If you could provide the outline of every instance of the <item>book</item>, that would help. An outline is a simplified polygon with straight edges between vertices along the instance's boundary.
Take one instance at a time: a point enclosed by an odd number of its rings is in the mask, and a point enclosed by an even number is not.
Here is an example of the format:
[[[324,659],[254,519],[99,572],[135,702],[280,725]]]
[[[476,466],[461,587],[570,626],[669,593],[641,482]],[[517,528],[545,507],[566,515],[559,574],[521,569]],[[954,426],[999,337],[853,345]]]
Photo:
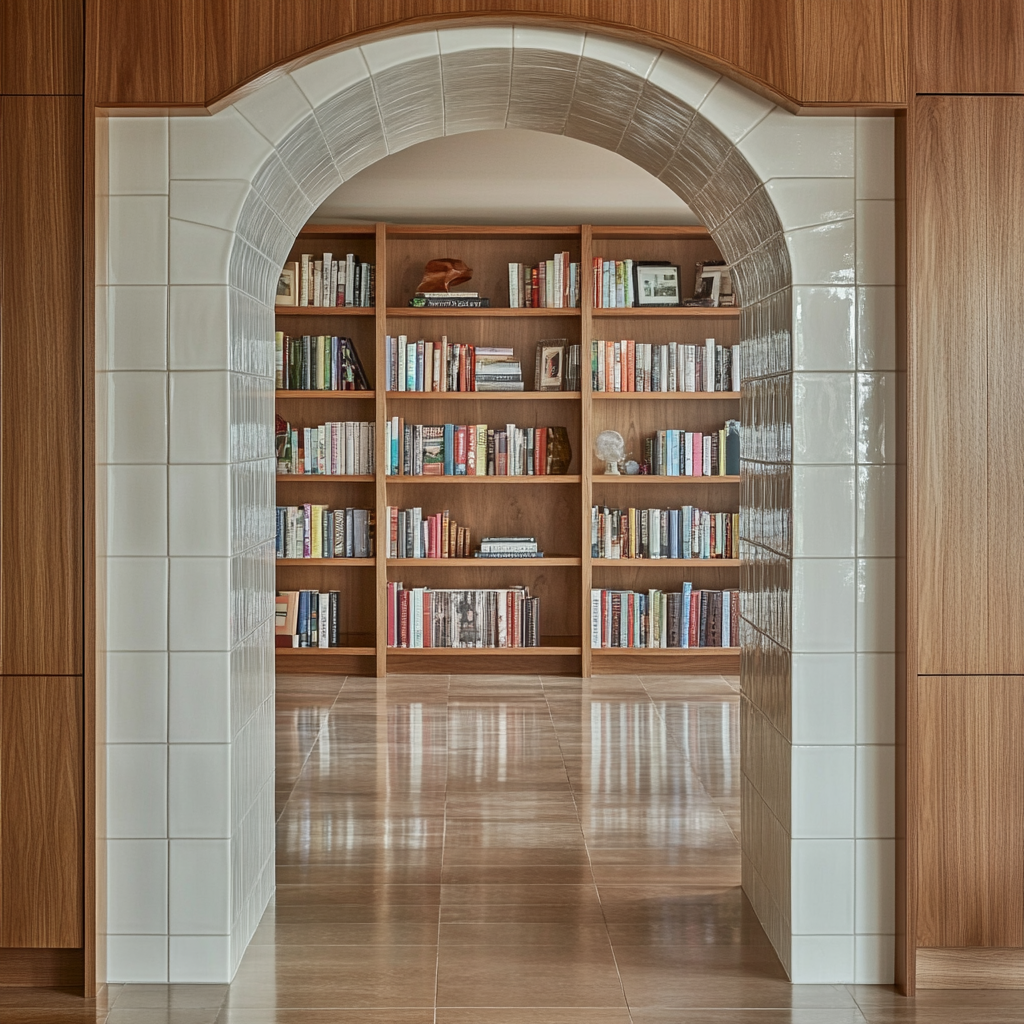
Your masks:
[[[596,392],[710,392],[740,391],[740,346],[722,346],[710,337],[703,345],[638,343],[631,339],[616,341],[594,339],[591,343],[591,387]]]
[[[428,298],[420,296],[416,296],[409,300],[409,306],[415,308],[490,308],[490,299],[485,297],[461,297],[456,293],[451,293],[447,298]]]
[[[338,336],[310,336],[292,337],[280,332],[275,333],[275,387],[285,390],[370,390],[368,379],[352,339]]]
[[[738,590],[697,590],[689,583],[684,583],[678,592],[666,592],[656,588],[643,592],[595,588],[591,589],[591,647],[596,648],[676,648],[739,647]]]
[[[341,627],[342,599],[339,591],[302,591],[279,591],[275,599],[275,607],[283,621],[275,618],[275,647],[315,648],[341,647]]]
[[[277,474],[302,474],[343,476],[356,475],[373,475],[375,471],[375,426],[374,422],[334,421],[312,427],[294,428],[278,415],[277,420]]]

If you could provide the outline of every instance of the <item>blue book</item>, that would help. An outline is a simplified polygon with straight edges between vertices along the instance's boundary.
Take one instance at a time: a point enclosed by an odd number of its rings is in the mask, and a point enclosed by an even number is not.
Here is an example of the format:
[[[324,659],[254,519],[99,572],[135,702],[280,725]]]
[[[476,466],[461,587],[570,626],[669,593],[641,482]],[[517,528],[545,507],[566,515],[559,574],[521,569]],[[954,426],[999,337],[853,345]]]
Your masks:
[[[668,509],[669,522],[668,533],[668,557],[674,559],[682,557],[680,554],[681,547],[680,540],[680,521],[681,515],[679,509]]]
[[[298,595],[298,607],[296,631],[299,636],[299,646],[309,646],[308,640],[309,612],[309,591],[301,590]]]
[[[680,646],[685,648],[689,646],[689,624],[690,602],[692,590],[692,584],[684,581],[682,589],[682,606],[680,616]]]
[[[444,426],[444,475],[454,475],[454,425],[447,422]]]

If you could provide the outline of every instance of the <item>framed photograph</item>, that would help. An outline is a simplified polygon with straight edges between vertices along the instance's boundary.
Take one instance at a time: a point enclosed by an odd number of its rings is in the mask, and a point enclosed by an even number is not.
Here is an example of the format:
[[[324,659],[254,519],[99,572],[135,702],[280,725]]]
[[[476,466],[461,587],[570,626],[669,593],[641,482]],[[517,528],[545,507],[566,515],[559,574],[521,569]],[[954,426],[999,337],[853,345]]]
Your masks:
[[[561,391],[564,374],[565,348],[564,344],[541,344],[540,360],[541,370],[537,391]]]
[[[299,273],[297,261],[285,265],[280,274],[275,301],[276,306],[298,306],[298,298]]]
[[[679,306],[681,301],[680,282],[680,271],[678,265],[664,264],[655,264],[639,262],[634,265],[636,305],[640,307],[664,306],[663,307]]]

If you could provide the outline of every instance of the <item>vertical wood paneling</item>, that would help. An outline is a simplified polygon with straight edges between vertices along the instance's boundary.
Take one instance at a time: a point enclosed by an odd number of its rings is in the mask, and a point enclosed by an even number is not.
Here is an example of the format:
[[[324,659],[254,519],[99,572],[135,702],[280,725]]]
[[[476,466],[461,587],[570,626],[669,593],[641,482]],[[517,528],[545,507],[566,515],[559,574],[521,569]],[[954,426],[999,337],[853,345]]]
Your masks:
[[[1024,238],[1024,152],[1024,97],[994,97],[984,100],[989,126],[986,224],[989,243],[985,289],[988,295],[987,350],[988,423],[987,438],[988,488],[987,492],[988,592],[987,673],[1024,674],[1024,559],[1019,522],[1024,506],[1024,405],[1021,401],[1021,384],[1024,380],[1024,250],[1021,245]]]
[[[82,451],[82,100],[68,97],[9,97],[0,99],[0,496],[3,506],[0,535],[0,674],[82,674]]]
[[[84,6],[81,0],[4,0],[0,5],[0,95],[17,94],[59,94],[82,95],[84,80],[83,20]]]
[[[79,947],[83,946],[82,803],[83,767],[83,720],[82,681],[81,677],[7,676],[0,679],[0,834],[3,843],[0,858],[0,947]]]
[[[917,813],[919,890],[917,944],[925,947],[1024,946],[1024,749],[1019,741],[1024,733],[1024,677],[945,676],[918,679],[919,735],[919,768],[923,781]]]
[[[917,581],[918,673],[984,673],[988,658],[987,548],[985,538],[987,482],[986,349],[988,288],[966,269],[995,267],[987,231],[986,150],[989,140],[983,99],[931,97],[919,99],[914,108],[915,158],[912,237],[913,278],[910,287],[914,309],[911,341],[915,361],[914,398],[916,460],[914,561]]]

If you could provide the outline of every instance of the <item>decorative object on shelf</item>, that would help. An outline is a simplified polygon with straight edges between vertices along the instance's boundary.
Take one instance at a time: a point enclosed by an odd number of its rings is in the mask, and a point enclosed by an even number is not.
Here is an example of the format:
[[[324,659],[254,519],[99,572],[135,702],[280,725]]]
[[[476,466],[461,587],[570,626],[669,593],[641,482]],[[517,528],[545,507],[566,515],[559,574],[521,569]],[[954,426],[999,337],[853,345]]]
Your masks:
[[[635,302],[638,307],[670,307],[679,306],[681,299],[679,267],[671,264],[644,262],[636,262],[633,268],[635,280]]]
[[[539,342],[537,349],[537,368],[535,378],[535,390],[540,391],[562,391],[566,345],[564,341],[554,343],[546,342]]]
[[[639,475],[640,471],[640,464],[635,460],[631,459],[626,461],[624,468],[625,475]]]
[[[469,281],[472,277],[473,270],[463,260],[448,258],[429,260],[425,267],[424,276],[416,290],[417,294],[436,292],[449,293],[451,288]]]
[[[572,455],[567,428],[563,426],[552,426],[547,428],[547,441],[546,472],[550,475],[564,475],[568,473]]]
[[[297,260],[286,264],[280,273],[278,285],[276,291],[275,306],[297,306],[299,299],[299,266]]]
[[[597,457],[606,463],[605,475],[620,475],[619,464],[625,457],[625,449],[624,440],[621,434],[613,430],[605,430],[598,434],[595,440],[594,449]]]

